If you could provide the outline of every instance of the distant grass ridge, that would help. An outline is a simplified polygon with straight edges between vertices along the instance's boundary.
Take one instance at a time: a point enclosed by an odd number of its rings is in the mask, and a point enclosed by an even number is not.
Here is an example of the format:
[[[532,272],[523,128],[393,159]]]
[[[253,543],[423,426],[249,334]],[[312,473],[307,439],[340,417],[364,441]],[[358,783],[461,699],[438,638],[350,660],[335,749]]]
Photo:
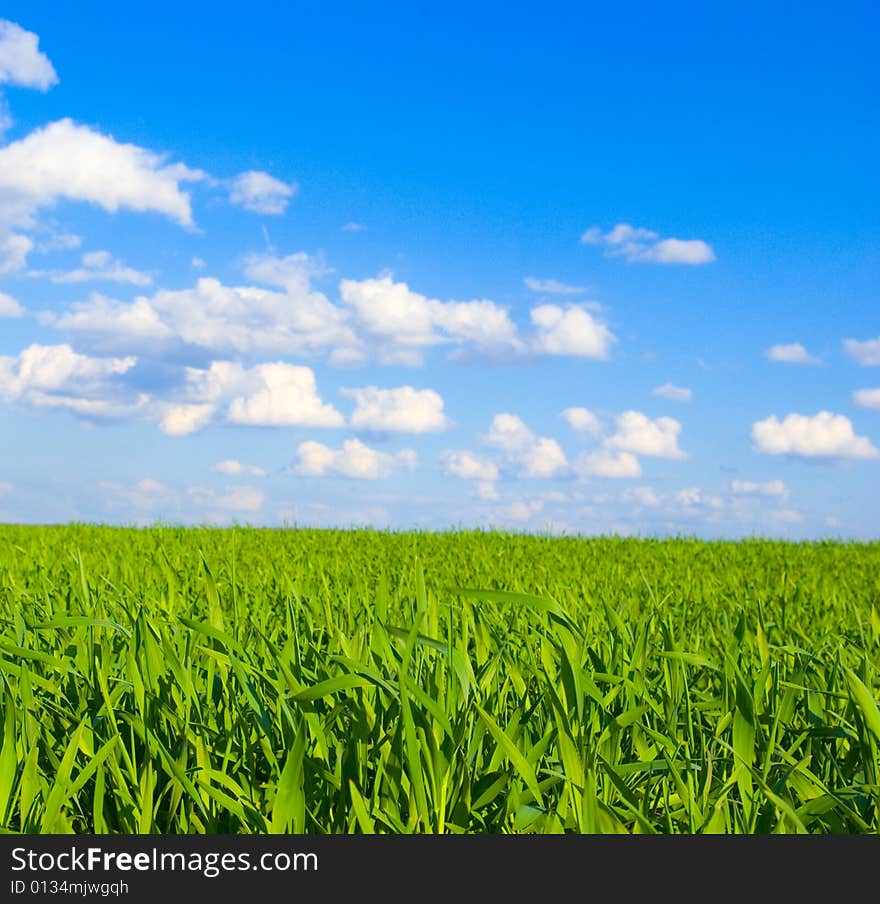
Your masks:
[[[355,531],[160,528],[132,530],[73,525],[65,527],[0,527],[0,826],[11,832],[141,833],[404,832],[873,833],[880,831],[880,544],[548,538],[473,532],[440,534]]]

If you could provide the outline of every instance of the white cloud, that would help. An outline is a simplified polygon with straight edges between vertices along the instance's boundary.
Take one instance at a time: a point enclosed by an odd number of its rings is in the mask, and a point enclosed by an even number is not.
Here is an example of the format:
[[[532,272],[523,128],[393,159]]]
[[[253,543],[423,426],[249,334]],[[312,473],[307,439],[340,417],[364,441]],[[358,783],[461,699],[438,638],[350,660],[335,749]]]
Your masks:
[[[230,182],[230,203],[252,212],[271,215],[279,215],[284,213],[291,198],[299,188],[296,183],[288,184],[260,171],[248,171],[241,174]]]
[[[34,249],[34,243],[29,237],[21,234],[10,232],[4,235],[0,233],[0,275],[14,272],[23,268],[26,263],[28,254]],[[0,198],[0,204],[2,204],[2,198]]]
[[[0,392],[7,397],[18,398],[32,391],[50,392],[75,388],[84,390],[101,383],[109,377],[125,373],[135,365],[136,358],[94,358],[74,352],[69,345],[48,346],[33,343],[16,357],[0,357]]]
[[[724,502],[720,497],[707,494],[699,488],[694,487],[684,489],[676,493],[674,499],[676,503],[686,509],[701,508],[719,509],[723,507]]]
[[[153,278],[148,274],[126,266],[107,251],[102,250],[82,254],[82,267],[69,271],[31,271],[28,275],[36,277],[46,276],[54,283],[63,284],[96,281],[107,281],[142,286],[150,284]]]
[[[466,480],[475,480],[487,483],[497,480],[499,476],[499,470],[496,463],[467,450],[459,451],[446,451],[442,453],[441,460],[444,466],[444,474]]]
[[[330,405],[322,402],[318,395],[314,372],[310,368],[279,362],[259,365],[252,370],[255,386],[242,386],[242,393],[231,400],[227,418],[230,423],[257,426],[290,427],[294,426],[331,427],[342,426],[344,422],[341,414]]]
[[[604,234],[599,226],[590,227],[581,236],[581,243],[588,245],[605,245],[615,248],[627,248],[633,243],[643,243],[655,240],[659,237],[656,232],[642,227],[634,227],[625,223],[620,223]]]
[[[87,302],[73,304],[67,312],[59,316],[45,314],[46,322],[56,327],[84,338],[96,340],[99,347],[117,350],[141,349],[154,352],[162,343],[173,341],[176,337],[175,330],[147,298],[141,296],[130,303],[122,303],[98,293],[92,293]]]
[[[810,354],[802,344],[798,343],[792,343],[790,344],[774,345],[765,352],[765,357],[774,362],[803,364],[810,365],[816,365],[821,364],[821,359]]]
[[[264,469],[253,465],[244,464],[234,459],[228,459],[213,464],[210,468],[211,472],[219,473],[231,476],[246,475],[257,477],[265,477],[266,473]]]
[[[368,228],[364,224],[354,221],[350,221],[341,226],[341,231],[351,233],[355,233],[364,231]]]
[[[188,345],[225,355],[328,355],[328,364],[339,367],[361,366],[374,356],[382,364],[421,365],[424,350],[439,345],[454,346],[459,357],[469,349],[504,360],[520,359],[532,353],[604,358],[614,338],[607,327],[580,306],[543,305],[532,309],[533,330],[521,335],[505,309],[488,300],[442,302],[422,296],[388,277],[340,283],[341,307],[312,287],[312,279],[329,272],[321,261],[301,253],[283,257],[256,255],[246,259],[246,276],[279,289],[267,289],[249,285],[230,287],[211,277],[201,277],[191,289],[161,291],[126,303],[93,293],[87,301],[74,303],[61,314],[44,313],[45,322],[79,336],[79,341],[105,352],[133,351],[153,356],[171,354]]]
[[[484,444],[504,451],[509,459],[519,466],[519,477],[546,478],[557,476],[566,470],[568,464],[565,454],[557,442],[550,438],[536,436],[518,416],[507,413],[500,413],[494,417],[488,432],[482,439]]]
[[[13,492],[14,487],[11,483],[4,481],[0,482],[0,495],[7,495]]]
[[[684,240],[676,238],[661,238],[655,231],[620,223],[604,234],[599,226],[591,227],[582,234],[581,239],[582,244],[603,246],[607,257],[623,256],[628,262],[697,265],[713,262],[716,258],[714,252],[710,245],[702,240]]]
[[[504,309],[487,300],[477,300],[465,302],[434,300],[412,291],[406,283],[394,282],[390,275],[361,281],[342,280],[340,284],[341,299],[352,312],[361,330],[378,339],[384,346],[380,351],[380,358],[393,359],[396,349],[415,351],[410,360],[417,363],[420,359],[419,350],[436,344],[470,342],[482,349],[507,348],[515,345],[516,328]]]
[[[169,435],[182,436],[195,432],[216,421],[239,425],[266,427],[339,427],[345,423],[342,415],[319,397],[314,372],[309,368],[280,362],[261,364],[249,369],[236,362],[214,360],[207,369],[185,368],[185,386],[179,400],[162,406],[160,428]]]
[[[410,386],[388,389],[370,386],[362,388],[340,390],[342,395],[355,401],[356,407],[350,419],[350,425],[353,429],[404,432],[420,434],[445,430],[451,423],[443,412],[444,401],[438,393],[430,389],[418,390]]]
[[[97,205],[109,212],[125,209],[162,214],[186,226],[193,224],[190,197],[181,187],[181,183],[199,181],[205,174],[180,163],[167,163],[167,157],[134,145],[122,143],[67,119],[62,119],[32,132],[24,138],[0,148],[0,217],[8,223],[31,226],[34,212],[40,207],[51,206],[60,200],[82,201]]]
[[[574,356],[598,359],[607,359],[610,347],[616,340],[607,326],[581,307],[570,305],[565,308],[548,304],[531,309],[531,319],[536,329],[533,345],[534,350],[542,354]]]
[[[201,430],[211,422],[217,409],[216,405],[212,403],[191,403],[189,404],[173,404],[166,407],[160,419],[159,425],[162,432],[172,436],[185,436]]]
[[[651,393],[652,396],[662,398],[666,400],[684,402],[690,402],[692,399],[692,390],[688,388],[676,386],[668,382],[660,386],[654,388]]]
[[[322,477],[332,475],[358,479],[378,479],[387,478],[400,469],[414,470],[417,460],[416,453],[410,449],[405,449],[395,453],[386,453],[370,448],[359,440],[353,439],[344,442],[341,449],[334,449],[320,443],[312,441],[301,443],[297,450],[297,462],[292,469],[295,474],[302,476]]]
[[[196,269],[204,269],[207,265],[205,261],[201,258],[195,255],[191,260],[191,266]]]
[[[507,413],[500,413],[493,418],[489,431],[483,438],[483,442],[487,445],[508,452],[521,452],[533,444],[535,438],[532,432],[518,416]]]
[[[209,277],[200,278],[193,289],[160,291],[151,297],[141,296],[129,304],[93,294],[87,302],[74,304],[62,315],[51,320],[56,327],[113,349],[144,349],[153,353],[182,344],[203,348],[215,353],[250,355],[286,355],[317,354],[332,347],[352,347],[360,342],[345,321],[345,313],[337,308],[321,293],[311,289],[312,262],[304,255],[294,260],[285,258],[283,272],[277,262],[254,264],[255,270],[272,270],[274,278],[287,280],[288,288],[281,292],[253,287],[228,287]]]
[[[564,410],[561,415],[576,432],[591,435],[598,435],[602,429],[600,421],[598,417],[587,409],[582,407],[572,407]]]
[[[544,294],[574,295],[583,293],[587,291],[586,287],[577,286],[564,283],[554,279],[540,279],[533,277],[524,277],[524,284],[532,291]]]
[[[701,240],[682,240],[674,238],[670,238],[661,240],[647,249],[635,259],[641,262],[649,262],[661,264],[675,264],[698,265],[714,261],[715,255],[710,245]]]
[[[640,477],[642,472],[640,463],[634,454],[627,451],[621,451],[597,450],[597,451],[581,453],[576,459],[573,466],[575,473],[582,477],[593,477],[617,479],[636,478]]]
[[[880,457],[880,453],[868,438],[855,435],[851,421],[844,416],[821,410],[816,415],[808,416],[795,413],[789,414],[781,421],[774,415],[752,425],[751,437],[755,447],[758,451],[768,454],[824,459],[874,459]]]
[[[788,496],[789,491],[785,483],[781,480],[775,480],[764,482],[759,482],[735,480],[731,482],[731,490],[733,494],[738,495],[773,497],[779,497],[783,498]]]
[[[22,317],[24,313],[24,309],[16,299],[7,294],[0,292],[0,319],[5,318],[12,319]]]
[[[222,492],[198,487],[189,488],[186,493],[190,500],[197,505],[206,509],[230,512],[256,513],[262,509],[265,499],[263,491],[250,487],[241,486],[229,488]]]
[[[651,487],[644,486],[628,489],[622,495],[623,501],[635,503],[638,506],[646,508],[655,508],[660,506],[661,500],[657,493]]]
[[[370,333],[396,344],[420,347],[436,344],[444,340],[437,332],[437,313],[441,310],[442,302],[432,300],[411,290],[406,283],[395,283],[388,276],[375,279],[367,279],[360,282],[347,279],[341,281],[339,288],[342,299],[355,313],[358,319]]]
[[[845,352],[858,363],[864,366],[880,366],[880,336],[879,338],[862,341],[850,339],[844,340],[843,344]]]
[[[8,20],[0,20],[0,83],[10,84],[45,91],[58,83],[58,77],[48,57],[38,49],[39,39],[37,35]]]
[[[868,388],[859,390],[853,392],[853,402],[860,407],[880,409],[880,388]],[[0,304],[0,309],[2,309],[2,304]]]
[[[614,433],[603,441],[606,448],[632,453],[636,455],[673,459],[683,459],[688,456],[678,447],[678,438],[682,426],[677,420],[667,417],[652,419],[638,411],[626,411],[615,418],[616,428]]]
[[[537,438],[533,445],[520,454],[519,459],[521,470],[519,476],[531,478],[548,478],[556,476],[564,471],[567,467],[567,460],[565,454],[555,439],[548,438]]]
[[[130,371],[137,361],[134,357],[120,358],[96,358],[76,353],[67,345],[45,345],[33,344],[16,356],[0,356],[0,400],[21,403],[32,407],[64,409],[86,418],[113,418],[143,415],[151,399],[147,394],[133,392],[118,384],[118,378]]]

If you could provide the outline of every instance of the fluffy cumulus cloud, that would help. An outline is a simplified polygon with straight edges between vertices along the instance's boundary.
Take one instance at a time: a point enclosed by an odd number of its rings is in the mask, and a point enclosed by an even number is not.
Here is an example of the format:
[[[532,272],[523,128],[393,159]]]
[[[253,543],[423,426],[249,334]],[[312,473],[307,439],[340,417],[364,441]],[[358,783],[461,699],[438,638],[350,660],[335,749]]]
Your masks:
[[[257,477],[266,477],[265,470],[257,466],[242,463],[235,459],[227,459],[211,465],[210,470],[213,472],[231,476],[247,475]]]
[[[787,486],[782,480],[773,480],[765,482],[760,482],[735,480],[731,482],[730,490],[733,494],[739,496],[750,496],[773,497],[786,498],[789,493]]]
[[[186,346],[222,354],[259,355],[315,355],[335,346],[348,347],[358,344],[355,334],[345,322],[345,315],[322,294],[311,289],[312,261],[304,255],[286,261],[284,272],[275,272],[274,278],[287,280],[283,292],[251,286],[230,287],[209,276],[199,279],[193,289],[163,290],[150,297],[141,296],[130,302],[121,302],[95,293],[87,301],[74,304],[63,314],[52,319],[53,325],[101,348],[161,351],[171,352]]]
[[[558,476],[567,470],[568,464],[564,451],[554,439],[536,436],[518,416],[508,413],[500,413],[494,417],[488,432],[483,438],[484,444],[502,451],[510,461],[518,467],[518,476],[528,478],[548,478]]]
[[[444,401],[438,393],[430,389],[416,389],[410,386],[382,390],[374,385],[362,388],[343,389],[340,394],[354,400],[356,407],[350,418],[350,427],[361,430],[404,432],[418,434],[445,430],[451,423],[444,413]]]
[[[426,350],[440,345],[453,348],[456,356],[477,353],[500,361],[520,359],[530,355],[561,355],[603,359],[615,340],[608,327],[581,306],[540,305],[531,311],[532,330],[519,330],[505,309],[488,300],[444,301],[428,298],[387,277],[356,281],[343,279],[339,285],[340,303],[335,304],[312,283],[329,272],[320,260],[299,252],[285,257],[258,254],[245,260],[246,276],[270,288],[252,285],[228,286],[211,277],[199,278],[193,288],[163,291],[122,302],[94,292],[86,301],[75,302],[59,314],[45,313],[46,322],[74,336],[91,350],[177,355],[187,347],[225,355],[326,355],[331,366],[357,367],[374,360],[384,364],[421,365]],[[98,266],[61,277],[67,281],[101,277]],[[112,269],[102,277],[135,280],[136,272]],[[92,265],[112,263],[90,258]]]
[[[880,388],[867,388],[858,390],[853,393],[853,401],[856,405],[866,408],[880,409]],[[0,311],[2,311],[2,302],[0,302]]]
[[[344,422],[342,415],[319,397],[314,371],[307,367],[278,362],[262,364],[249,369],[237,362],[215,361],[206,369],[186,368],[187,387],[183,404],[169,406],[162,423],[163,430],[179,435],[196,430],[210,422],[225,404],[225,421],[230,424],[266,427],[340,427]]]
[[[652,396],[670,401],[685,402],[691,402],[693,394],[691,388],[681,387],[677,386],[671,383],[667,382],[653,389],[651,393]]]
[[[508,413],[500,413],[494,417],[488,432],[483,438],[483,442],[490,447],[496,448],[508,453],[519,453],[534,443],[535,438],[533,433],[518,416]]]
[[[571,304],[564,308],[557,305],[547,304],[532,309],[530,316],[535,329],[532,346],[536,352],[542,354],[571,356],[606,360],[615,338],[607,326],[582,307]]]
[[[844,340],[843,345],[845,353],[852,358],[858,363],[864,366],[880,366],[880,337],[863,341],[851,339]]]
[[[607,256],[612,257],[620,256],[629,262],[664,264],[700,265],[714,261],[716,257],[711,246],[703,240],[695,239],[662,238],[657,232],[641,227],[634,227],[626,223],[619,223],[605,233],[599,226],[594,226],[582,233],[581,240],[583,244],[603,247]]]
[[[466,450],[456,451],[449,450],[442,453],[441,460],[446,475],[462,479],[479,481],[485,484],[490,484],[499,478],[499,470],[497,464],[493,461]]]
[[[48,57],[39,50],[39,39],[37,35],[22,28],[15,23],[0,19],[0,85],[10,85],[46,91],[58,82],[57,75]],[[13,123],[5,97],[0,92],[0,136],[4,133]]]
[[[506,349],[517,346],[516,328],[505,309],[488,300],[458,301],[441,301],[429,298],[410,289],[406,283],[395,282],[389,275],[360,281],[342,279],[339,289],[342,301],[352,313],[362,332],[373,338],[379,344],[379,359],[395,363],[420,363],[423,349],[433,345],[470,343],[481,350]]]
[[[562,282],[555,279],[541,279],[533,277],[525,277],[524,282],[527,288],[534,292],[542,294],[567,295],[576,295],[581,294],[587,291],[585,287],[568,284]]]
[[[81,388],[92,386],[110,376],[123,373],[131,369],[136,362],[135,358],[121,358],[99,359],[76,353],[67,345],[46,346],[35,344],[27,348],[16,357],[0,357],[0,373],[4,394],[18,396],[31,389],[50,390],[68,389],[77,386]]]
[[[48,277],[53,283],[64,284],[99,281],[113,282],[141,286],[149,285],[153,280],[150,274],[128,267],[105,250],[83,253],[80,267],[67,271],[42,271],[32,270],[27,274],[32,277]]]
[[[298,189],[297,185],[283,182],[262,171],[249,171],[240,174],[228,183],[230,203],[252,212],[271,215],[279,215],[284,213],[290,200]]]
[[[170,403],[165,406],[160,419],[160,429],[169,436],[185,436],[196,432],[208,426],[214,417],[217,409],[216,405],[212,403]]]
[[[607,437],[603,444],[607,449],[627,452],[641,456],[674,459],[683,459],[688,456],[678,447],[678,437],[681,431],[681,424],[675,419],[668,417],[653,419],[638,411],[626,411],[615,418],[615,432]]]
[[[852,424],[847,417],[827,411],[821,411],[811,416],[793,413],[780,420],[774,415],[753,424],[751,434],[752,442],[758,451],[766,454],[783,455],[814,459],[875,459],[880,457],[880,452],[867,437],[856,435]]]
[[[774,345],[765,352],[765,357],[773,362],[813,365],[821,364],[821,359],[810,354],[804,346],[800,343]]]
[[[600,420],[594,413],[583,407],[573,407],[564,410],[561,415],[573,429],[579,433],[589,435],[597,435],[601,433],[602,427]]]
[[[149,395],[135,394],[118,385],[117,378],[129,372],[136,365],[136,358],[96,358],[76,353],[69,345],[47,345],[33,344],[16,356],[0,356],[0,399],[36,408],[64,409],[87,418],[111,418],[140,415],[149,403]]]
[[[519,455],[519,460],[521,467],[519,476],[530,478],[552,478],[566,471],[568,464],[566,455],[555,439],[538,437],[533,444]]]
[[[340,285],[341,299],[353,313],[360,331],[379,345],[379,359],[394,363],[420,363],[424,349],[436,345],[466,345],[478,353],[508,358],[532,355],[560,355],[602,359],[607,357],[614,338],[607,326],[581,306],[540,305],[531,310],[532,330],[523,332],[514,324],[506,310],[489,300],[441,301],[429,298],[411,290],[406,283],[395,282],[389,275],[361,281],[343,280]]]
[[[46,91],[58,82],[58,77],[48,57],[39,50],[39,39],[37,35],[8,20],[0,20],[0,84],[7,84]]]
[[[641,477],[642,471],[640,463],[635,455],[627,451],[616,451],[605,449],[599,449],[594,451],[581,453],[574,461],[573,469],[578,476],[586,478],[592,477],[614,479],[628,479]]]
[[[297,459],[291,470],[298,476],[313,477],[340,476],[355,479],[384,479],[402,469],[413,470],[417,462],[416,452],[408,448],[395,453],[388,453],[373,449],[357,439],[344,441],[341,448],[335,449],[314,441],[303,442],[297,449]]]
[[[0,319],[5,318],[9,319],[22,317],[24,313],[24,309],[15,298],[5,293],[0,292]]]
[[[160,428],[169,435],[184,436],[202,429],[214,422],[256,427],[342,427],[344,418],[333,406],[322,401],[318,393],[315,375],[311,368],[279,362],[267,363],[248,368],[234,361],[213,361],[208,368],[185,368],[185,385],[174,393],[175,399],[157,405]]]
[[[169,162],[167,157],[130,143],[122,143],[69,119],[62,119],[32,132],[25,137],[0,148],[0,210],[7,225],[32,225],[35,212],[63,200],[87,202],[111,212],[126,209],[138,212],[154,212],[168,217],[185,226],[192,225],[191,197],[182,187],[184,183],[202,180],[205,174],[180,163]]]
[[[228,418],[231,423],[259,426],[312,426],[335,427],[343,425],[343,417],[330,405],[322,402],[318,396],[314,372],[310,368],[278,362],[256,366],[253,372],[259,383],[252,389],[246,388],[230,402]]]

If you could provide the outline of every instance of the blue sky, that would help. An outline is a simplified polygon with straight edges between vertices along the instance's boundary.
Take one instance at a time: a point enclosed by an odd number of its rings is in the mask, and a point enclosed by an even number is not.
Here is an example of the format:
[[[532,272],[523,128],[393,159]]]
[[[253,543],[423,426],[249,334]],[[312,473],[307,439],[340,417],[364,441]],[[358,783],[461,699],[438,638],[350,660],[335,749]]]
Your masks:
[[[354,525],[431,528],[480,526],[587,533],[877,537],[880,502],[880,264],[877,219],[876,14],[867,4],[738,6],[735,14],[703,4],[605,6],[549,4],[527,10],[498,5],[248,4],[247,16],[219,14],[213,5],[82,3],[71,7],[31,1],[5,3],[0,46],[0,520]]]

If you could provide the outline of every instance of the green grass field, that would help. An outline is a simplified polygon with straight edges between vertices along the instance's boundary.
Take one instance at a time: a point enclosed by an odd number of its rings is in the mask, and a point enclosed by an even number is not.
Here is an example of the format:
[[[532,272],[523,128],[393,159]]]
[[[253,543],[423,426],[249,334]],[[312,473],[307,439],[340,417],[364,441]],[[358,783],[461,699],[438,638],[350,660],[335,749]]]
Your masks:
[[[0,665],[3,735],[0,757],[0,821],[7,831],[160,833],[537,832],[737,833],[880,832],[880,544],[551,539],[486,533],[398,534],[367,532],[0,526]]]

